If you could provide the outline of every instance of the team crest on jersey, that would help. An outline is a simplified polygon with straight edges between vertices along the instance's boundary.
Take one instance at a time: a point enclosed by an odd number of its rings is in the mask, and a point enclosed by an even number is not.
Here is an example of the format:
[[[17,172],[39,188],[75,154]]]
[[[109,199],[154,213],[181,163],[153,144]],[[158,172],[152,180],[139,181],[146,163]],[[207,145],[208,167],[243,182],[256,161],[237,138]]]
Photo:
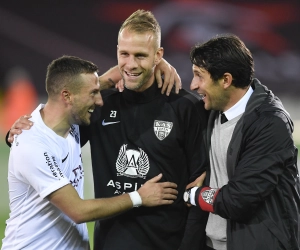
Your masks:
[[[173,126],[173,122],[171,122],[155,120],[154,123],[154,132],[156,136],[159,140],[163,140],[164,139],[169,135],[171,131]]]
[[[137,148],[140,150],[128,149],[127,148],[127,144],[125,144],[121,146],[118,157],[116,163],[116,168],[118,172],[118,176],[122,175],[127,177],[136,178],[141,178],[145,179],[150,167],[149,160],[147,155],[141,148]]]

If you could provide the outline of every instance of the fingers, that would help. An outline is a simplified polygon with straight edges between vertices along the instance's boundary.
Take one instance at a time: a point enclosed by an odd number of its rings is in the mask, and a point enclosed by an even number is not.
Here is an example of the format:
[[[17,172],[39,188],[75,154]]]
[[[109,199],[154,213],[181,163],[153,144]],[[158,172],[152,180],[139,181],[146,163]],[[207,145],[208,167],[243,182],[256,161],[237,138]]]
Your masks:
[[[166,199],[169,197],[172,197],[173,200],[175,198],[176,199],[177,194],[178,196],[178,191],[174,188],[164,188],[163,193],[163,198],[167,198]]]
[[[191,182],[193,183],[189,183],[186,187],[186,189],[188,189],[197,185],[196,184],[195,182]]]
[[[18,135],[22,133],[22,130],[18,129],[11,129],[9,132],[8,138],[7,139],[9,143],[13,143],[14,139],[14,135]]]
[[[25,116],[21,116],[12,126],[9,132],[8,139],[7,139],[9,143],[12,143],[14,140],[14,135],[18,135],[21,134],[23,129],[30,129],[33,124],[34,123],[29,120],[29,118],[33,117],[30,115],[23,115]]]
[[[155,183],[159,181],[162,177],[162,173],[160,173],[160,174],[147,181],[146,183]]]
[[[160,69],[157,69],[155,72],[155,78],[157,82],[159,88],[163,87],[162,86],[162,81],[163,83],[162,77],[162,73]]]
[[[175,81],[175,72],[173,68],[172,69],[168,82],[166,82],[165,80],[164,85],[166,84],[166,94],[168,97],[174,85]]]
[[[178,191],[176,189],[169,187],[162,187],[165,185],[175,187],[177,187],[178,186],[174,183],[158,183],[163,185],[161,185],[162,188],[161,193],[159,197],[159,201],[158,205],[162,205],[171,204],[177,199]]]
[[[166,91],[166,94],[168,97],[171,92],[174,85],[175,83],[175,91],[178,95],[180,89],[182,88],[182,84],[181,79],[175,68],[172,66],[169,67],[171,68],[167,71],[166,72],[164,77],[164,81],[161,92],[163,95]]]
[[[176,74],[175,75],[175,90],[176,94],[178,94],[180,89],[182,89],[182,84],[181,79],[177,72],[175,68],[174,69]]]
[[[162,187],[163,188],[167,189],[168,188],[176,189],[177,188],[177,184],[172,182],[163,182],[159,183]]]
[[[175,183],[171,182],[157,182],[162,179],[162,174],[160,174],[147,181],[138,191],[142,199],[142,202],[143,206],[148,206],[148,207],[172,204],[175,199],[177,198],[178,193],[177,189],[176,191],[177,186]]]
[[[122,79],[117,82],[119,83],[116,83],[115,87],[120,91],[118,92],[123,92],[124,88],[124,83],[123,79]]]
[[[161,93],[164,94],[166,92],[166,93],[167,97],[170,93],[171,92],[167,92],[166,91],[168,87],[170,84],[171,86],[171,90],[174,84],[174,83],[175,82],[171,81],[172,75],[172,69],[169,65],[169,70],[165,71],[164,74],[164,81],[162,85]]]
[[[32,116],[30,115],[23,115],[25,116],[21,116],[13,125],[11,129],[17,129],[21,130],[26,129],[30,129],[30,128],[33,124],[33,122],[29,120]]]
[[[203,184],[204,180],[206,176],[206,172],[203,172],[196,180],[190,183],[186,186],[186,189],[188,189],[192,187],[201,187]]]

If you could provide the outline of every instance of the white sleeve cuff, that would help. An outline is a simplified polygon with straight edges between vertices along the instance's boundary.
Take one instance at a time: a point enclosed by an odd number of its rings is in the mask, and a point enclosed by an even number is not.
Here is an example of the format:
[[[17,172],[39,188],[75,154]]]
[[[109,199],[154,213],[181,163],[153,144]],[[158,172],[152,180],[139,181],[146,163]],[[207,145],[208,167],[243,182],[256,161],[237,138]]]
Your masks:
[[[133,204],[133,207],[138,207],[142,205],[142,200],[138,192],[136,191],[132,191],[134,192],[130,192],[129,195]]]
[[[195,199],[195,194],[196,192],[199,187],[194,187],[191,189],[190,198],[190,203],[195,206],[196,206]]]

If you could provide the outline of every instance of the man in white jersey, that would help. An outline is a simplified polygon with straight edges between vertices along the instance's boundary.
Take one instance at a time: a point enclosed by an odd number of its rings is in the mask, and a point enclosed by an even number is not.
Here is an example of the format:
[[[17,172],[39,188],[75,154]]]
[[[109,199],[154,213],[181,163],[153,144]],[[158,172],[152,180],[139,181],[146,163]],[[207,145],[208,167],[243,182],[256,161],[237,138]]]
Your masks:
[[[84,174],[81,157],[80,140],[78,125],[89,125],[91,114],[97,105],[102,106],[103,104],[97,72],[97,66],[90,62],[71,56],[64,56],[53,61],[47,68],[46,87],[48,98],[47,104],[40,104],[32,114],[32,120],[35,124],[32,129],[24,131],[21,135],[16,136],[10,151],[8,176],[10,207],[11,212],[8,220],[2,247],[3,250],[8,249],[89,249],[89,242],[87,228],[85,222],[108,217],[130,209],[135,206],[154,206],[171,204],[177,195],[176,184],[168,182],[160,183],[161,174],[148,181],[137,191],[111,198],[88,200],[83,200],[83,182]]]

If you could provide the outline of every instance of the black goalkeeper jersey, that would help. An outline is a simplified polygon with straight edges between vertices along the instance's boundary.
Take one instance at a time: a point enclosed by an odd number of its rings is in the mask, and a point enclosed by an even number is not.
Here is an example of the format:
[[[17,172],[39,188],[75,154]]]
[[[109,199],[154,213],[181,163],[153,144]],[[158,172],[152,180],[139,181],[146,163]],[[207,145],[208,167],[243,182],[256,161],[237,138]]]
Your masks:
[[[90,140],[94,182],[95,198],[109,197],[136,190],[148,180],[160,173],[164,174],[160,182],[168,181],[175,182],[178,186],[178,197],[173,204],[155,207],[143,207],[135,208],[118,216],[96,222],[94,236],[95,249],[118,250],[146,250],[151,249],[174,250],[179,248],[184,232],[187,215],[187,208],[182,198],[186,185],[204,172],[207,165],[204,139],[207,120],[207,113],[202,102],[196,96],[182,89],[179,94],[171,93],[170,96],[162,95],[156,83],[143,92],[136,92],[125,89],[121,93],[114,89],[102,91],[104,106],[96,108],[92,116],[90,126],[80,128],[82,146]]]

